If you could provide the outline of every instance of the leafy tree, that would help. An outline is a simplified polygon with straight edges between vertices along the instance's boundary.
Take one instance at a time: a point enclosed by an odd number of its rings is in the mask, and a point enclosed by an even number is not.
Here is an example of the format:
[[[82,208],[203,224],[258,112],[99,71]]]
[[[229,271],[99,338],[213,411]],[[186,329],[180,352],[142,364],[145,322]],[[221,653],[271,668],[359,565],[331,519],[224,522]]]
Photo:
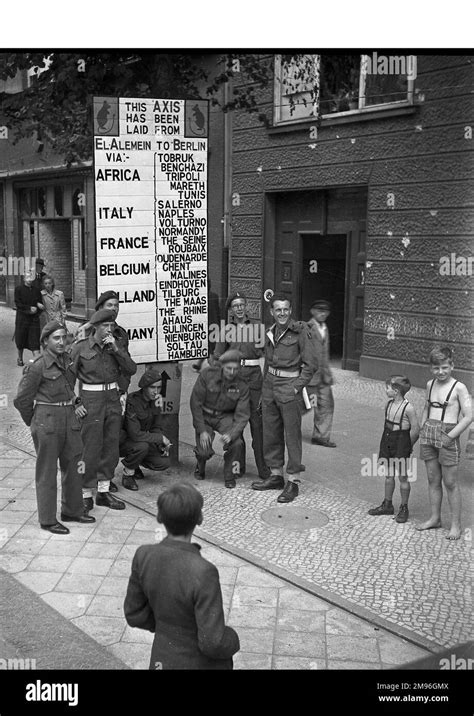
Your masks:
[[[14,143],[22,138],[35,136],[64,158],[68,165],[90,159],[92,155],[92,96],[200,98],[209,99],[212,104],[221,106],[224,111],[239,109],[259,113],[259,120],[268,123],[266,115],[259,111],[259,92],[273,81],[273,64],[271,55],[246,54],[208,55],[142,52],[121,50],[106,53],[88,52],[74,52],[64,53],[52,51],[24,53],[0,53],[0,80],[14,78],[19,71],[30,71],[33,79],[29,87],[16,94],[0,93],[1,111]],[[223,102],[221,88],[234,79],[227,101]],[[285,62],[293,56],[285,55]]]

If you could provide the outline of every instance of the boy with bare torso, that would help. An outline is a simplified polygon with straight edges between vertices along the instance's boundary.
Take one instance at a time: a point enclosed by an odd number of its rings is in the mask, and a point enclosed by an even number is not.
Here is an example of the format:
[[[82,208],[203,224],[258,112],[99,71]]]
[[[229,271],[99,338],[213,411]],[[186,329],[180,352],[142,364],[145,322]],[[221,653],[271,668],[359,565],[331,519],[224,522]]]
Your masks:
[[[433,348],[430,354],[430,368],[434,378],[427,383],[427,397],[421,422],[422,428],[420,436],[420,456],[425,462],[428,477],[431,514],[427,521],[417,526],[418,530],[441,528],[441,506],[443,493],[442,484],[445,487],[451,512],[451,528],[446,538],[450,540],[458,540],[461,535],[461,496],[457,478],[457,471],[460,460],[460,447],[459,436],[472,423],[472,402],[466,386],[452,377],[452,372],[454,368],[452,351],[449,347]]]

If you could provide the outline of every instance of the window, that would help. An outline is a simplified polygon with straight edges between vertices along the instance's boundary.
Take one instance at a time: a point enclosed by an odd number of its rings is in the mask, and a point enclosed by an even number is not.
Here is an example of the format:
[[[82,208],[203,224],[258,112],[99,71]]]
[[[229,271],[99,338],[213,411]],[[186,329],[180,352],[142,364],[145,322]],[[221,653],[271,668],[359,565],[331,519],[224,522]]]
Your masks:
[[[297,60],[290,64],[284,60],[285,56],[277,55],[275,61],[274,124],[291,124],[317,117],[319,111],[322,116],[331,116],[336,113],[357,113],[375,109],[380,110],[388,107],[413,104],[414,82],[416,75],[416,57],[411,55],[385,55],[375,52],[370,55],[299,55]],[[319,93],[317,88],[319,78]]]

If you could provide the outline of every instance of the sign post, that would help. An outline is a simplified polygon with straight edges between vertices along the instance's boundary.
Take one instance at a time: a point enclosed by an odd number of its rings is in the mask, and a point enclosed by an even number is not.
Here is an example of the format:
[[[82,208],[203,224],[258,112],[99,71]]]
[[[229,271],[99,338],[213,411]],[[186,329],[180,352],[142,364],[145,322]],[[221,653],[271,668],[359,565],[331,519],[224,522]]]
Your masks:
[[[206,357],[208,333],[207,264],[207,222],[208,102],[204,100],[142,99],[107,97],[94,97],[94,148],[95,208],[97,247],[97,294],[114,289],[119,295],[121,324],[128,333],[131,357],[138,363],[159,364]],[[169,436],[177,450],[178,436]],[[172,411],[179,412],[179,398]],[[177,365],[174,374],[182,372]]]

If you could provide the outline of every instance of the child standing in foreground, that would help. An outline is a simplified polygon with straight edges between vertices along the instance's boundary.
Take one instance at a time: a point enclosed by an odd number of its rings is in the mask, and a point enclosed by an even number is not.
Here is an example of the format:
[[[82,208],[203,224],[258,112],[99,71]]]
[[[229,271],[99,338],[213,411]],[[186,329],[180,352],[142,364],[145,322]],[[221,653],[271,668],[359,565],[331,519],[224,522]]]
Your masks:
[[[381,505],[368,511],[368,514],[374,516],[395,514],[392,499],[395,487],[395,473],[398,472],[400,483],[401,505],[395,520],[399,523],[405,523],[409,517],[408,506],[408,501],[410,493],[410,483],[408,479],[408,462],[414,444],[418,438],[420,428],[414,408],[404,396],[411,389],[411,384],[408,378],[396,375],[386,381],[386,392],[389,400],[386,406],[384,429],[380,444],[379,457],[379,463],[385,466],[385,496]]]
[[[460,447],[459,436],[472,423],[472,402],[466,386],[452,377],[452,372],[454,368],[452,351],[449,347],[433,348],[430,354],[430,368],[434,378],[427,383],[427,397],[422,418],[422,429],[420,437],[420,456],[425,462],[428,477],[431,514],[429,519],[416,528],[420,530],[441,528],[442,482],[446,490],[451,514],[451,528],[446,538],[450,540],[458,540],[461,534],[461,495],[457,480],[457,471],[460,460]]]

